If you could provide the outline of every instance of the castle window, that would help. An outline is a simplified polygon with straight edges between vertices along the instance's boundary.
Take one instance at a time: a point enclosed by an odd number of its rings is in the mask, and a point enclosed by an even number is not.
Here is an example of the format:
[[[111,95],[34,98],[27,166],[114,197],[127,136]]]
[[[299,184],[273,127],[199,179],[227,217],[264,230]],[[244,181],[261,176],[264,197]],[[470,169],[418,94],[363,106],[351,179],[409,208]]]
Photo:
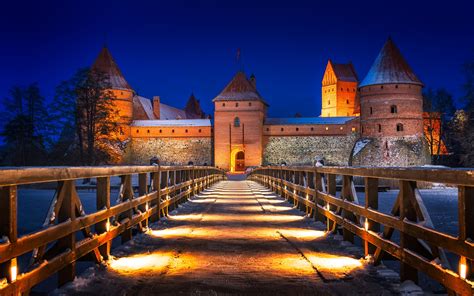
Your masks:
[[[248,106],[252,106],[252,103],[250,102],[249,101]]]
[[[394,85],[396,86],[394,87],[398,89],[398,85]]]
[[[234,120],[234,127],[240,127],[240,121],[239,117],[235,117]]]
[[[396,129],[398,133],[399,132],[403,131],[403,124],[399,123],[396,125]]]
[[[373,114],[373,109],[374,108],[370,107],[370,114]]]
[[[150,130],[147,130],[148,135],[150,132]]]
[[[235,103],[235,107],[238,107],[239,105],[239,103]]]
[[[225,103],[223,103],[222,106],[225,107]]]
[[[121,90],[121,95],[123,95],[123,92]]]
[[[346,100],[346,104],[349,104],[349,100]]]
[[[269,131],[269,128],[266,128],[266,131]]]
[[[162,130],[160,128],[159,133],[162,133]]]
[[[187,130],[186,128],[185,133],[188,133],[188,129]]]
[[[328,105],[330,105],[330,100],[328,100]]]
[[[201,133],[202,131],[203,130],[199,129],[198,132]]]
[[[281,132],[285,131],[284,130],[284,128],[281,128]]]
[[[314,129],[315,128],[311,127],[311,131],[314,131]]]
[[[383,89],[384,88],[382,84],[381,89]]]
[[[296,131],[299,131],[299,128],[296,128]]]
[[[341,91],[343,91],[343,88],[341,88]]]
[[[137,128],[136,133],[139,133],[139,130]]]
[[[356,130],[355,126],[354,128],[353,126],[351,129],[352,132],[355,132]]]
[[[393,114],[397,113],[397,106],[396,105],[392,105],[390,108],[391,113]]]
[[[347,88],[347,92],[349,92],[349,88]]]
[[[174,131],[176,130],[172,129],[172,133],[176,132]]]
[[[378,125],[378,132],[381,132],[382,131],[382,127],[379,123]]]

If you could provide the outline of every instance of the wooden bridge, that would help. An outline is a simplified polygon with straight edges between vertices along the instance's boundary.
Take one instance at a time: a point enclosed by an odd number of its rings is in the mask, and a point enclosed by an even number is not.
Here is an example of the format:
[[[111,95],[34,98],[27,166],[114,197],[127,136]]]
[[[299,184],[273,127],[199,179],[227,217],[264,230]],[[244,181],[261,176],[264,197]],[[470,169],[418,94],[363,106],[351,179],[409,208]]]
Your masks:
[[[399,294],[399,283],[394,272],[379,264],[383,260],[398,260],[400,264],[400,280],[418,281],[418,275],[422,273],[443,285],[450,294],[469,295],[473,294],[474,226],[474,172],[469,170],[433,169],[399,169],[365,168],[264,167],[255,169],[246,181],[225,181],[224,171],[210,167],[182,167],[135,166],[127,167],[5,169],[0,174],[0,295],[16,295],[27,292],[56,273],[61,289],[54,292],[60,294],[274,294],[367,294],[378,295]],[[41,230],[18,237],[17,204],[19,186],[57,181],[57,189]],[[454,236],[435,229],[417,187],[427,182],[447,184],[458,188],[458,235]],[[379,210],[378,187],[386,180],[398,185],[400,189],[390,215]],[[96,212],[85,213],[78,189],[78,180],[90,178],[96,181]],[[99,264],[76,277],[76,265],[81,260]],[[111,181],[119,177],[118,201],[112,199]],[[364,201],[359,202],[355,181],[364,183]],[[30,256],[27,264],[19,264],[20,258]]]

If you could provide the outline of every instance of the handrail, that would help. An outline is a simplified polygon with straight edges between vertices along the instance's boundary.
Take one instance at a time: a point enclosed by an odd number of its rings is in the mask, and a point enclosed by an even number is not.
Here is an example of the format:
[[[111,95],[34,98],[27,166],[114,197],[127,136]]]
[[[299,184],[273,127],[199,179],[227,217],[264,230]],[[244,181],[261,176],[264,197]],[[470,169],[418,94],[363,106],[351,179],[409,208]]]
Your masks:
[[[402,280],[410,279],[416,282],[418,278],[418,270],[425,273],[445,286],[448,290],[465,295],[472,295],[474,291],[474,217],[474,171],[469,169],[451,169],[424,167],[418,168],[318,167],[269,166],[255,168],[250,174],[250,179],[259,182],[292,202],[311,217],[326,223],[328,231],[334,232],[341,231],[345,240],[354,242],[354,234],[363,240],[365,254],[373,256],[375,265],[379,263],[383,257],[395,258],[401,262],[400,276]],[[459,235],[455,236],[436,230],[421,197],[417,182],[430,182],[454,185],[458,188]],[[400,191],[390,214],[378,212],[378,184],[381,179],[398,180]],[[364,178],[365,206],[359,205],[358,198],[353,180],[354,176]],[[445,250],[459,256],[459,271],[450,267],[445,255]],[[342,187],[340,195],[336,196],[336,176],[342,176]],[[395,229],[400,232],[400,242],[390,240]],[[381,225],[384,232],[379,233]]]
[[[149,221],[156,221],[162,216],[168,215],[169,209],[174,207],[213,184],[225,178],[225,171],[214,167],[198,166],[104,166],[102,167],[54,167],[32,168],[7,168],[0,171],[0,295],[16,295],[26,292],[53,274],[58,272],[58,285],[62,285],[74,279],[75,273],[75,262],[80,259],[92,260],[97,263],[110,257],[111,241],[120,234],[124,243],[132,238],[134,227],[140,232],[147,230]],[[45,220],[43,229],[18,237],[17,232],[17,205],[18,185],[42,183],[57,182],[58,186]],[[97,211],[89,215],[84,212],[75,181],[86,178],[97,178]],[[111,176],[120,176],[119,203],[111,207]],[[16,258],[32,251],[31,265],[26,269],[20,270]],[[132,183],[132,175],[138,175],[138,196]],[[76,240],[76,234],[79,230],[83,233],[84,239]]]

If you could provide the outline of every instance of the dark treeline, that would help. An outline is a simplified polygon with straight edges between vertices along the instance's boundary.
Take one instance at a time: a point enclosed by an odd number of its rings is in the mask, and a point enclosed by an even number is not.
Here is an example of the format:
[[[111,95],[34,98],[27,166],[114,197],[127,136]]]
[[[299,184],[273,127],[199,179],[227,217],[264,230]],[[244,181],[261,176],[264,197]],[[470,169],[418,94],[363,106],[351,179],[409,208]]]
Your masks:
[[[11,88],[9,97],[3,99],[2,125],[0,132],[3,144],[0,148],[0,161],[1,165],[20,166],[47,165],[93,165],[113,163],[124,149],[124,143],[120,142],[117,136],[119,132],[118,122],[119,116],[112,103],[113,95],[106,75],[91,69],[81,69],[70,79],[61,83],[56,89],[56,94],[50,103],[46,104],[38,86],[34,84],[22,87],[17,85]],[[463,86],[464,94],[457,100],[460,104],[461,109],[456,109],[453,96],[444,89],[427,89],[424,93],[424,110],[430,114],[427,121],[425,117],[425,137],[433,155],[432,160],[433,164],[443,164],[470,167],[474,166],[474,59],[465,64],[462,70],[465,77]],[[444,148],[448,155],[441,155]],[[439,130],[439,136],[434,132]]]
[[[456,110],[454,100],[452,95],[444,89],[441,88],[436,90],[430,89],[424,92],[423,97],[424,111],[430,112],[428,120],[425,120],[425,136],[433,156],[432,159],[433,164],[444,164],[452,166],[459,166],[470,167],[474,166],[474,59],[465,64],[462,70],[465,77],[465,81],[463,85],[463,90],[464,94],[458,101],[461,105],[460,109]],[[446,147],[448,155],[441,155],[443,143]],[[438,129],[440,133],[439,138],[436,138],[434,131]]]
[[[70,79],[61,83],[56,89],[55,97],[47,104],[37,85],[19,86],[12,87],[9,97],[4,99],[3,126],[0,134],[4,140],[0,152],[0,158],[2,165],[17,166],[61,165],[94,165],[110,163],[114,155],[113,151],[120,145],[117,135],[118,129],[118,113],[113,107],[113,95],[109,90],[110,86],[106,75],[91,69],[81,69]]]

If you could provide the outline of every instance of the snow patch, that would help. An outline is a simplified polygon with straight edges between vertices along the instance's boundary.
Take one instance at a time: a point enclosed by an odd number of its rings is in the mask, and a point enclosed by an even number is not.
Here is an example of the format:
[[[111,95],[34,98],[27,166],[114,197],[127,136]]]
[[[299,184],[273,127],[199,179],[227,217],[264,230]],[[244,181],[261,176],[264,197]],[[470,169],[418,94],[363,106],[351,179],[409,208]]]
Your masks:
[[[354,147],[353,154],[351,155],[355,156],[371,141],[368,139],[365,139],[357,141]]]
[[[412,296],[417,295],[424,295],[424,293],[422,289],[412,281],[408,280],[407,280],[402,283],[401,284],[399,288],[400,295],[408,296],[408,295]]]

